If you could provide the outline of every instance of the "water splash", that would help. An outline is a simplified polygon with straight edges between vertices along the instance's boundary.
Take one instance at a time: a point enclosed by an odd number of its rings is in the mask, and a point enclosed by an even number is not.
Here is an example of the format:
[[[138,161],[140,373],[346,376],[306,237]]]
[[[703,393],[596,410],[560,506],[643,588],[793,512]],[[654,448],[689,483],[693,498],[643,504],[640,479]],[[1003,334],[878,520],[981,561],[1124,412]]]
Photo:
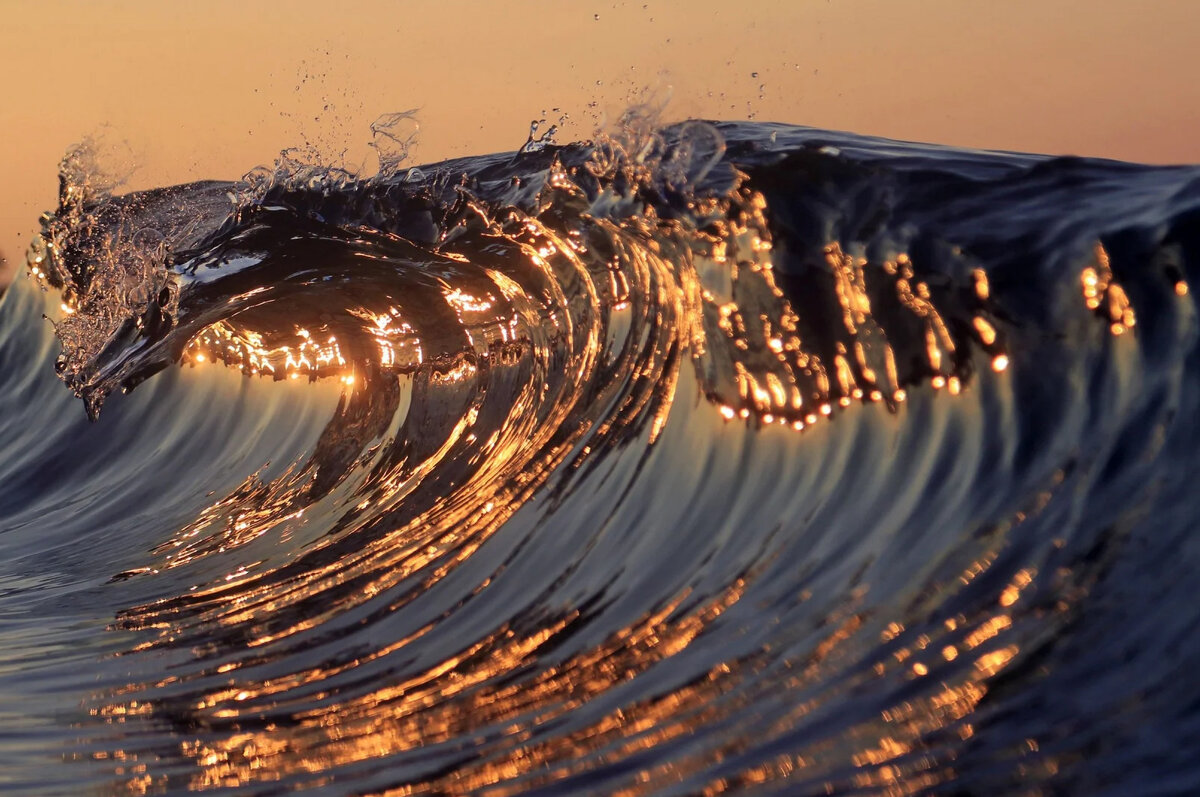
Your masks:
[[[539,127],[547,121],[543,118],[531,121],[528,138],[519,150],[519,154],[529,154],[543,151],[547,146],[555,143],[554,138],[559,128],[559,124],[552,124],[542,133],[538,136]]]
[[[383,114],[370,125],[373,138],[371,145],[377,152],[379,163],[378,178],[386,180],[394,176],[401,164],[410,160],[414,155],[418,143],[420,127],[417,115],[419,109],[411,109],[406,111]]]

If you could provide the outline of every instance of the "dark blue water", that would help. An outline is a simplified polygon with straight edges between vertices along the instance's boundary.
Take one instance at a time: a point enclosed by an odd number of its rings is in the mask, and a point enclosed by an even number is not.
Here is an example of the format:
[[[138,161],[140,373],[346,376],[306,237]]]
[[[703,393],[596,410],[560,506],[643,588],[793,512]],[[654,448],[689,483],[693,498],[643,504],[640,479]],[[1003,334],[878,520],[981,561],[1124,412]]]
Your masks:
[[[1200,789],[1197,493],[1200,387],[1194,283],[1200,279],[1200,170],[947,149],[779,125],[690,123],[658,129],[632,116],[617,133],[567,146],[532,140],[523,151],[410,168],[387,152],[371,178],[285,159],[236,183],[202,183],[114,197],[84,146],[63,161],[61,200],[0,312],[0,788],[31,794],[221,791],[230,793],[561,794],[1185,794]]]

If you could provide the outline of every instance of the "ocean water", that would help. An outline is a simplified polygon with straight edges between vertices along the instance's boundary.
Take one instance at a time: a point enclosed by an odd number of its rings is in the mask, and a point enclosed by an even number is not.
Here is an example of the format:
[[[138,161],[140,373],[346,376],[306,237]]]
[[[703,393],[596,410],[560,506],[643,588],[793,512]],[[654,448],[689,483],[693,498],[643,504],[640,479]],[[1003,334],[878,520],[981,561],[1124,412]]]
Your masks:
[[[1200,790],[1200,585],[1197,314],[1193,284],[1200,276],[1200,169],[951,149],[773,124],[691,122],[663,127],[633,113],[612,133],[564,146],[534,135],[521,151],[410,168],[403,114],[376,123],[381,170],[370,177],[285,157],[241,179],[118,195],[86,145],[63,159],[60,198],[0,312],[0,790],[33,794],[180,792],[402,794],[1185,794]]]

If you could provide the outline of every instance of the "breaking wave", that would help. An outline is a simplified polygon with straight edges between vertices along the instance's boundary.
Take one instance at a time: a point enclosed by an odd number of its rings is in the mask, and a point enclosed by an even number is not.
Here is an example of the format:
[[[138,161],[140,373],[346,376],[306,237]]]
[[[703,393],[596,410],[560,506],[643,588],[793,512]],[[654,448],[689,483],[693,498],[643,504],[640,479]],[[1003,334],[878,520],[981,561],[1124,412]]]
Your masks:
[[[596,141],[559,145],[533,132],[522,151],[408,168],[412,114],[391,114],[372,126],[382,168],[368,177],[284,158],[233,183],[207,182],[116,196],[85,145],[63,161],[60,200],[28,257],[32,277],[8,291],[0,317],[0,435],[6,491],[0,499],[1,786],[28,791],[221,789],[254,794],[313,787],[356,793],[653,793],[1166,792],[1199,787],[1200,689],[1189,675],[1200,612],[1188,586],[1200,560],[1194,533],[1198,379],[1193,281],[1200,266],[1200,170],[926,147],[782,125],[691,122],[661,128],[637,113]]]

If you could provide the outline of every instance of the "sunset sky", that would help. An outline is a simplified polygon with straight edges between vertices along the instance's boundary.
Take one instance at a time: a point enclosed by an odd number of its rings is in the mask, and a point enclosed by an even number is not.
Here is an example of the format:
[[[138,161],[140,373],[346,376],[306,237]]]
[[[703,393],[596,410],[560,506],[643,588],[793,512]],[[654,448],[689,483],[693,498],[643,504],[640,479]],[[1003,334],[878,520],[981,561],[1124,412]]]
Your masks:
[[[2,3],[0,123],[4,136],[0,225],[0,253],[20,263],[40,212],[54,206],[57,162],[72,143],[104,128],[108,138],[126,142],[137,169],[127,187],[136,188],[208,178],[235,178],[290,146],[307,146],[327,160],[369,165],[369,123],[383,113],[419,107],[422,130],[416,161],[519,148],[532,118],[570,116],[558,140],[580,138],[636,100],[643,88],[672,94],[668,116],[779,121],[906,139],[985,148],[1086,155],[1159,163],[1200,161],[1200,86],[1193,47],[1200,30],[1200,4],[1194,0],[782,0],[778,2],[462,2],[358,3],[351,11],[312,1],[278,6],[236,2],[189,4],[136,2]]]

